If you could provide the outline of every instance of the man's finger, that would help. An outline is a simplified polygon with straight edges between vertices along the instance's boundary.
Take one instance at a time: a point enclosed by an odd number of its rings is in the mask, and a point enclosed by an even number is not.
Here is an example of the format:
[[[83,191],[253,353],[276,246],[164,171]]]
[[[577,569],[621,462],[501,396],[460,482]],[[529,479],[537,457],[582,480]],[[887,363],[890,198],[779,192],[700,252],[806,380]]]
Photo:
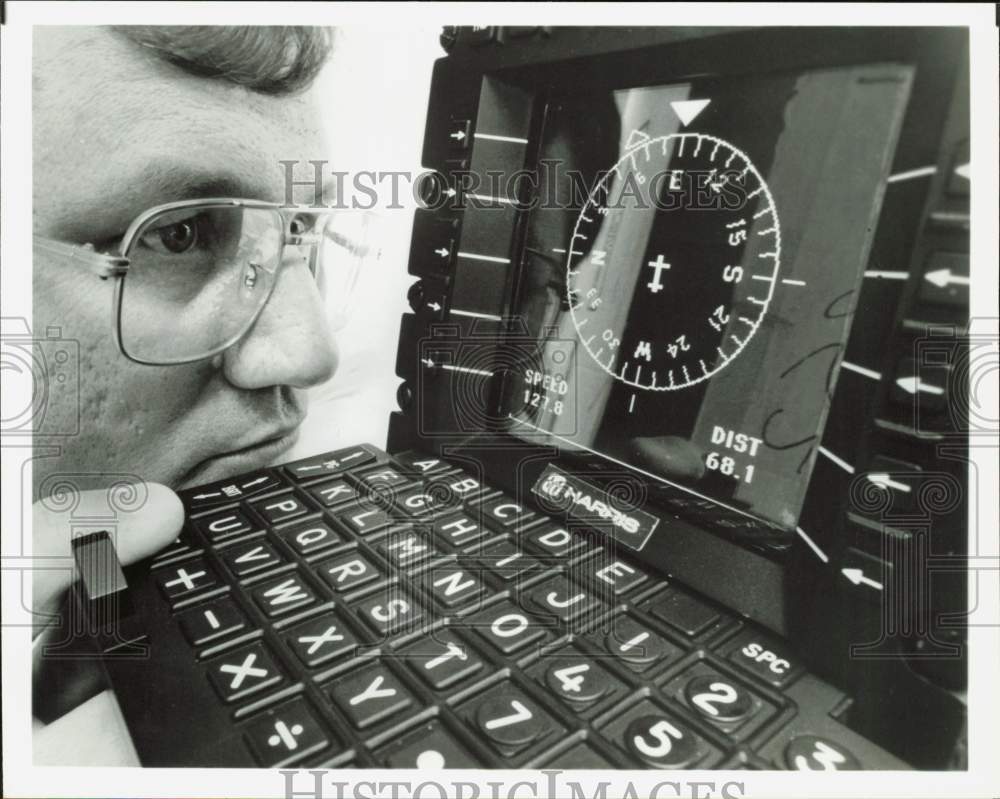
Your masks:
[[[162,549],[177,537],[183,524],[183,509],[179,499],[168,487],[154,483],[138,483],[116,488],[128,492],[128,501],[114,501],[113,489],[75,491],[73,503],[62,503],[43,499],[33,505],[33,555],[36,566],[33,576],[33,600],[35,613],[46,615],[54,613],[61,595],[74,579],[71,539],[84,533],[104,530],[108,531],[122,565],[137,561]]]

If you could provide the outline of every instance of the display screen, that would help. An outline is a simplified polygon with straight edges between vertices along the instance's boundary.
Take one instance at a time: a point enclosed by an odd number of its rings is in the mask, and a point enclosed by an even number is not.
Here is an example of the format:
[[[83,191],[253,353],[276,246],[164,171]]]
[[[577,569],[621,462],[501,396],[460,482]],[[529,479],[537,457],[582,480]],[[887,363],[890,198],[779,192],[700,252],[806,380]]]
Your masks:
[[[527,268],[518,307],[539,356],[515,380],[508,397],[511,433],[530,440],[602,455],[663,484],[783,529],[795,528],[818,450],[912,80],[912,68],[896,64],[879,64],[738,79],[698,79],[685,83],[554,96],[547,107],[538,175],[543,201],[531,214],[526,238]]]

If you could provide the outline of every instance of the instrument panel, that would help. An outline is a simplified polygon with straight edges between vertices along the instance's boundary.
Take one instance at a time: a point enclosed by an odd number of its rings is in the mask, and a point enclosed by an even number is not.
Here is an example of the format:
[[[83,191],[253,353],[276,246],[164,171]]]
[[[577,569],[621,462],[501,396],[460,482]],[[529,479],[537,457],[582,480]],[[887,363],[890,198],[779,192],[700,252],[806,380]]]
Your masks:
[[[839,372],[912,79],[912,68],[896,64],[875,64],[725,81],[707,79],[554,98],[548,102],[539,158],[538,195],[528,226],[527,269],[539,271],[520,301],[532,330],[539,330],[539,366],[523,370],[523,390],[512,397],[512,433],[604,454],[668,483],[789,532],[795,529]]]

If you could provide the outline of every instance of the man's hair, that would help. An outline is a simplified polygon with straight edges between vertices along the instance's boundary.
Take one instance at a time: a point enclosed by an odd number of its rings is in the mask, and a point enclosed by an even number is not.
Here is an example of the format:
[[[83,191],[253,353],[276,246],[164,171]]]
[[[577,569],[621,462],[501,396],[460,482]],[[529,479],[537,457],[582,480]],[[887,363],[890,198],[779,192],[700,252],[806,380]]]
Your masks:
[[[115,26],[115,32],[167,62],[189,73],[204,77],[224,80],[263,94],[277,95],[294,93],[304,88],[312,82],[328,57],[333,41],[332,29],[317,27],[240,26]]]

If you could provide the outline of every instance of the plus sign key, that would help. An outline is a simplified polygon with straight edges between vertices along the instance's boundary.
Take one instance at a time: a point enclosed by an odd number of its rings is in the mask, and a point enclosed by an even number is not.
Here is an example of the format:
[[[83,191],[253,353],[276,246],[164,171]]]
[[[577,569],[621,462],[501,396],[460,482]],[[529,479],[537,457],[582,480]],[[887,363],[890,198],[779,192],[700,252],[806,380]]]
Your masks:
[[[200,594],[206,590],[220,585],[217,576],[203,559],[199,558],[178,564],[174,564],[157,572],[157,582],[167,599],[174,605],[186,600],[194,594]]]
[[[330,743],[329,736],[305,700],[299,698],[280,706],[251,722],[246,729],[246,739],[262,767],[275,767],[287,765],[324,748]]]

